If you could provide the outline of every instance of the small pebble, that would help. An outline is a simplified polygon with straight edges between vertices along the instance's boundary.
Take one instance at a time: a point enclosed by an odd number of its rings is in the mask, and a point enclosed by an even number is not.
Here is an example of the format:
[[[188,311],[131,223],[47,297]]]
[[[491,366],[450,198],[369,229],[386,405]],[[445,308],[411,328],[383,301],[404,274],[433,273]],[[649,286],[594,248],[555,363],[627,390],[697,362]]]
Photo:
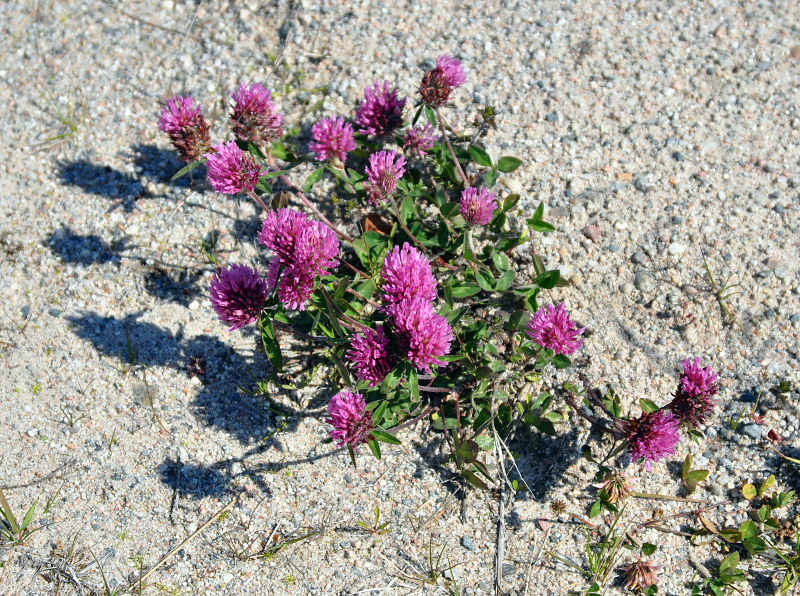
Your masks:
[[[590,225],[583,228],[582,232],[585,237],[591,240],[595,244],[599,242],[601,237],[601,231],[599,227],[592,225]]]
[[[669,245],[667,250],[670,255],[676,256],[681,254],[687,249],[684,245],[680,243],[673,243]]]
[[[635,276],[634,284],[639,291],[647,293],[652,291],[655,287],[655,283],[651,276],[644,273],[640,273]]]

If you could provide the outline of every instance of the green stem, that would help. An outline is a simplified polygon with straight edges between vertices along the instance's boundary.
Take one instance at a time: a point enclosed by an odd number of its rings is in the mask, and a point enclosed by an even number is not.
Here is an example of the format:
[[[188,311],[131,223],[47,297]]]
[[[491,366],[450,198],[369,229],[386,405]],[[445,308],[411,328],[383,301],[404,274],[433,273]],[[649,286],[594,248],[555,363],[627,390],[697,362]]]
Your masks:
[[[453,160],[460,174],[464,188],[468,186],[467,178],[463,170],[459,161],[456,157],[445,128],[443,118],[438,108],[435,108],[435,111],[442,135]]]

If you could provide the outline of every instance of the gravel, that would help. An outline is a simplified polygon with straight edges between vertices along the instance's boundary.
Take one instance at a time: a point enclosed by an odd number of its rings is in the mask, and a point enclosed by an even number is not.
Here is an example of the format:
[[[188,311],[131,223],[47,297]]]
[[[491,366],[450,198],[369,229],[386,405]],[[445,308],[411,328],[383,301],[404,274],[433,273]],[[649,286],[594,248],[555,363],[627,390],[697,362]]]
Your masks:
[[[215,242],[222,260],[259,263],[264,256],[253,241],[260,214],[250,206],[211,193],[201,171],[170,182],[180,163],[155,125],[160,106],[172,93],[193,93],[204,105],[216,139],[224,134],[225,95],[239,81],[264,80],[278,55],[282,64],[267,81],[291,124],[319,101],[323,109],[299,122],[305,131],[321,114],[352,114],[365,85],[387,77],[412,97],[421,74],[442,51],[463,60],[468,83],[454,94],[447,120],[462,132],[485,102],[499,107],[498,128],[484,139],[491,156],[518,155],[525,163],[494,189],[502,196],[520,192],[519,230],[541,201],[557,232],[535,238],[536,253],[551,267],[570,271],[570,286],[543,293],[539,300],[564,301],[586,332],[587,377],[619,394],[624,412],[637,413],[640,396],[663,404],[671,397],[682,358],[698,354],[721,374],[720,403],[699,446],[683,440],[674,458],[641,476],[641,491],[682,495],[679,463],[688,453],[717,480],[701,483],[697,496],[721,500],[777,469],[778,460],[762,438],[775,427],[789,446],[799,444],[800,400],[758,402],[759,426],[745,414],[736,433],[728,424],[782,378],[798,385],[800,286],[797,236],[800,168],[800,114],[797,103],[800,5],[786,0],[738,9],[721,2],[606,4],[519,1],[470,6],[461,3],[173,2],[114,3],[66,0],[58,3],[5,3],[1,27],[6,41],[0,63],[0,99],[7,108],[2,127],[0,211],[0,437],[3,441],[3,485],[17,512],[57,494],[46,523],[25,551],[46,560],[58,543],[91,546],[116,586],[135,578],[137,556],[150,567],[233,498],[233,512],[192,541],[151,579],[182,594],[345,594],[398,587],[426,564],[430,544],[458,569],[458,588],[469,594],[493,592],[497,499],[473,490],[463,502],[454,494],[440,435],[417,428],[403,434],[404,447],[386,448],[380,462],[361,452],[357,469],[327,442],[324,415],[331,389],[313,378],[308,389],[275,391],[268,401],[251,393],[269,368],[253,331],[228,334],[205,297],[213,267],[198,248]],[[596,467],[580,456],[585,442],[604,453],[582,420],[558,426],[559,436],[524,435],[510,446],[531,493],[521,492],[507,508],[503,587],[516,593],[549,594],[588,587],[570,569],[543,556],[529,569],[532,545],[584,563],[585,534],[572,515],[585,519],[597,492],[591,486]],[[639,540],[660,545],[653,557],[662,565],[660,594],[683,594],[693,574],[689,553],[713,570],[721,557],[712,546],[690,547],[682,537],[645,529]],[[14,551],[0,573],[0,594],[48,594],[55,589]],[[237,558],[221,535],[246,543],[299,537],[320,532],[269,557]],[[682,503],[634,499],[624,513],[632,523],[683,512]],[[719,524],[744,521],[744,506],[735,501],[709,514]],[[356,523],[373,522],[376,505],[389,532],[372,535]],[[530,246],[515,257],[521,276],[533,275]],[[734,323],[714,296],[724,282],[732,287],[726,302]],[[205,373],[193,377],[186,371],[192,357],[203,357]],[[555,515],[547,505],[557,497],[568,504],[568,514]],[[778,473],[778,487],[787,490],[788,475]],[[748,582],[744,593],[762,593]]]

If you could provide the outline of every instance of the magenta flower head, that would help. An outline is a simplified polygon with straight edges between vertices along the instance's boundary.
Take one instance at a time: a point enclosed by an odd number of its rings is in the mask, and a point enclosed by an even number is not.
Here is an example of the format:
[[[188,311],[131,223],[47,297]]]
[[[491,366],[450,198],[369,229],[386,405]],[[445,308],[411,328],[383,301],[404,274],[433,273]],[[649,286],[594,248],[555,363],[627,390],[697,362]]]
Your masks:
[[[253,190],[258,183],[259,179],[263,172],[262,167],[256,164],[252,155],[244,152],[232,141],[214,145],[212,152],[204,154],[207,159],[208,176],[209,182],[214,190],[219,193],[232,195]]]
[[[336,118],[324,118],[317,122],[312,128],[313,141],[309,144],[309,149],[316,153],[316,159],[320,161],[330,161],[337,160],[343,164],[346,159],[347,153],[355,149],[354,131],[352,125],[345,122],[343,117]]]
[[[491,222],[494,211],[497,206],[497,201],[495,196],[485,188],[478,189],[471,187],[463,190],[461,195],[460,204],[460,212],[467,222],[473,225],[485,225]]]
[[[370,434],[374,427],[371,415],[367,409],[363,396],[348,389],[344,389],[332,397],[328,407],[329,416],[325,421],[334,427],[329,433],[332,440],[336,442],[338,447],[342,447],[347,444],[354,449],[366,442],[371,438]]]
[[[446,318],[436,313],[431,302],[420,296],[416,296],[390,306],[387,311],[393,322],[393,331],[397,335],[399,347],[402,355],[407,358],[415,368],[429,373],[431,365],[435,364],[444,366],[448,363],[439,359],[449,353],[451,344],[454,338],[452,330]]]
[[[423,77],[419,90],[421,96],[424,103],[435,108],[445,105],[453,89],[461,85],[467,80],[461,62],[443,53],[436,60],[437,67],[426,72]]]
[[[537,310],[531,318],[528,324],[528,335],[538,344],[553,351],[557,354],[570,355],[582,347],[582,341],[579,336],[584,332],[585,328],[577,328],[571,319],[563,302],[555,306],[549,304]]]
[[[378,326],[376,331],[368,330],[353,336],[351,340],[351,348],[346,354],[347,359],[354,364],[356,378],[369,381],[369,386],[371,387],[381,383],[396,362],[396,358],[389,352],[389,340],[384,333],[382,326]]]
[[[393,151],[381,151],[370,155],[369,164],[366,169],[368,179],[365,185],[367,195],[371,202],[377,204],[386,200],[395,192],[398,182],[405,172],[405,158]]]
[[[192,96],[176,96],[167,101],[166,105],[161,111],[159,121],[159,128],[169,136],[173,145],[178,151],[182,160],[188,162],[198,160],[210,146],[209,130],[202,113],[202,108],[200,104],[195,105]]]
[[[625,587],[630,590],[639,591],[644,590],[657,583],[657,573],[662,569],[662,565],[657,565],[654,561],[648,560],[643,560],[640,555],[636,561],[631,564],[619,569],[625,574]]]
[[[277,140],[283,135],[282,125],[283,116],[276,113],[274,104],[271,97],[270,91],[257,82],[249,86],[242,83],[239,89],[231,92],[231,97],[234,103],[231,117],[233,133],[238,139],[260,144]]]
[[[329,274],[328,270],[336,266],[339,253],[339,241],[335,232],[325,224],[317,221],[310,221],[298,236],[295,244],[294,265],[295,269],[305,272],[313,277],[317,275],[325,276]]]
[[[375,136],[382,136],[390,133],[401,126],[403,120],[402,113],[407,99],[398,97],[396,88],[389,89],[389,83],[384,80],[382,88],[377,80],[372,87],[365,88],[364,99],[356,110],[356,116],[355,123],[360,127],[359,132],[366,135]]]
[[[676,446],[679,441],[678,429],[680,424],[671,411],[665,410],[659,410],[651,413],[643,412],[639,418],[625,422],[623,430],[625,434],[633,462],[643,458],[646,470],[651,471],[651,464],[675,453]]]
[[[277,254],[282,265],[287,265],[294,261],[296,239],[306,228],[309,222],[305,214],[298,210],[290,208],[282,208],[268,212],[257,237],[258,242],[266,246]]]
[[[707,417],[712,411],[716,401],[713,397],[718,392],[717,376],[710,366],[703,368],[699,356],[692,359],[687,359],[682,362],[684,371],[672,401],[668,404],[667,408],[674,413],[677,419],[691,428],[695,428],[700,424],[704,424]]]
[[[437,283],[427,259],[419,250],[406,242],[401,248],[396,245],[386,255],[381,272],[383,295],[384,303],[391,305],[418,296],[429,302],[435,300],[437,296]]]
[[[305,310],[305,305],[313,292],[314,288],[315,276],[308,271],[300,267],[292,265],[285,267],[281,276],[277,291],[278,298],[284,307],[288,310],[294,310],[301,311]]]
[[[420,156],[425,155],[427,151],[433,147],[434,143],[439,137],[434,127],[427,122],[422,126],[416,126],[407,128],[403,139],[403,150],[409,153],[415,153]]]
[[[210,298],[214,309],[221,321],[231,324],[228,331],[233,331],[256,321],[260,314],[263,305],[269,293],[267,282],[259,277],[257,270],[246,265],[234,264],[227,268],[217,270],[212,278],[210,286]]]

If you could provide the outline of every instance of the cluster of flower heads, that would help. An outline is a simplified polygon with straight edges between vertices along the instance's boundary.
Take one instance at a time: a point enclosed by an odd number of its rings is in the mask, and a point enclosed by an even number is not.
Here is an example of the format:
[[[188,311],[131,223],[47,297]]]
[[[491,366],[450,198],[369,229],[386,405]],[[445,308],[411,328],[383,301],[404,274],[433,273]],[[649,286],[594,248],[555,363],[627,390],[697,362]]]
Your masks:
[[[207,158],[209,182],[216,192],[230,194],[253,191],[263,171],[250,154],[241,150],[235,142],[231,141],[211,145],[208,126],[203,117],[201,105],[191,97],[176,96],[168,100],[160,115],[159,128],[168,135],[183,161],[189,162]],[[283,134],[283,116],[277,113],[269,90],[257,83],[250,85],[244,84],[230,93],[233,104],[230,117],[232,133],[238,140],[262,144],[278,140]]]
[[[497,207],[497,200],[493,193],[484,188],[476,189],[478,188],[470,187],[463,190],[460,199],[460,211],[465,220],[472,225],[485,225],[491,222],[494,212]]]
[[[572,320],[563,302],[555,306],[549,304],[537,310],[531,318],[528,324],[528,334],[536,343],[560,355],[569,355],[582,348],[582,341],[580,337],[586,328],[578,328]]]
[[[159,129],[168,135],[173,145],[179,153],[182,160],[186,162],[198,160],[210,146],[209,128],[203,116],[201,104],[196,104],[192,97],[176,96],[167,101],[166,105],[161,111],[159,122]]]
[[[331,269],[336,266],[339,253],[339,241],[334,231],[324,223],[308,220],[305,214],[295,209],[282,208],[267,214],[257,238],[259,242],[274,251],[275,255],[270,261],[267,278],[269,285],[274,288],[277,283],[277,297],[288,310],[305,310],[305,304],[313,291],[316,277],[329,275]]]
[[[703,423],[715,404],[712,398],[718,391],[717,376],[710,366],[702,367],[700,357],[682,361],[684,372],[680,379],[678,388],[673,399],[665,408],[652,412],[643,412],[639,418],[628,421],[622,426],[633,461],[643,459],[647,470],[651,470],[651,464],[675,453],[675,449],[680,439],[678,431],[682,424],[692,429]]]
[[[366,172],[368,179],[365,185],[368,199],[374,204],[378,204],[387,200],[393,195],[397,187],[398,182],[405,172],[405,158],[393,151],[382,151],[371,154]]]
[[[679,421],[692,428],[696,428],[699,424],[703,424],[717,402],[713,398],[718,390],[717,377],[710,365],[704,368],[699,357],[693,359],[687,359],[682,362],[684,372],[680,379],[678,387],[672,400],[667,407]]]
[[[364,99],[357,108],[355,121],[361,134],[378,137],[389,134],[402,125],[403,121],[403,110],[407,101],[405,97],[398,97],[397,88],[389,88],[389,81],[383,81],[382,87],[378,81],[365,89]]]
[[[365,330],[353,337],[347,359],[352,363],[358,378],[369,382],[370,386],[378,385],[400,359],[405,358],[417,369],[429,372],[432,365],[447,365],[441,358],[448,353],[454,336],[446,317],[436,313],[433,303],[437,296],[436,282],[427,259],[419,250],[406,243],[401,247],[395,246],[387,255],[381,272],[384,309],[388,319],[386,327],[380,326],[375,330]]]

